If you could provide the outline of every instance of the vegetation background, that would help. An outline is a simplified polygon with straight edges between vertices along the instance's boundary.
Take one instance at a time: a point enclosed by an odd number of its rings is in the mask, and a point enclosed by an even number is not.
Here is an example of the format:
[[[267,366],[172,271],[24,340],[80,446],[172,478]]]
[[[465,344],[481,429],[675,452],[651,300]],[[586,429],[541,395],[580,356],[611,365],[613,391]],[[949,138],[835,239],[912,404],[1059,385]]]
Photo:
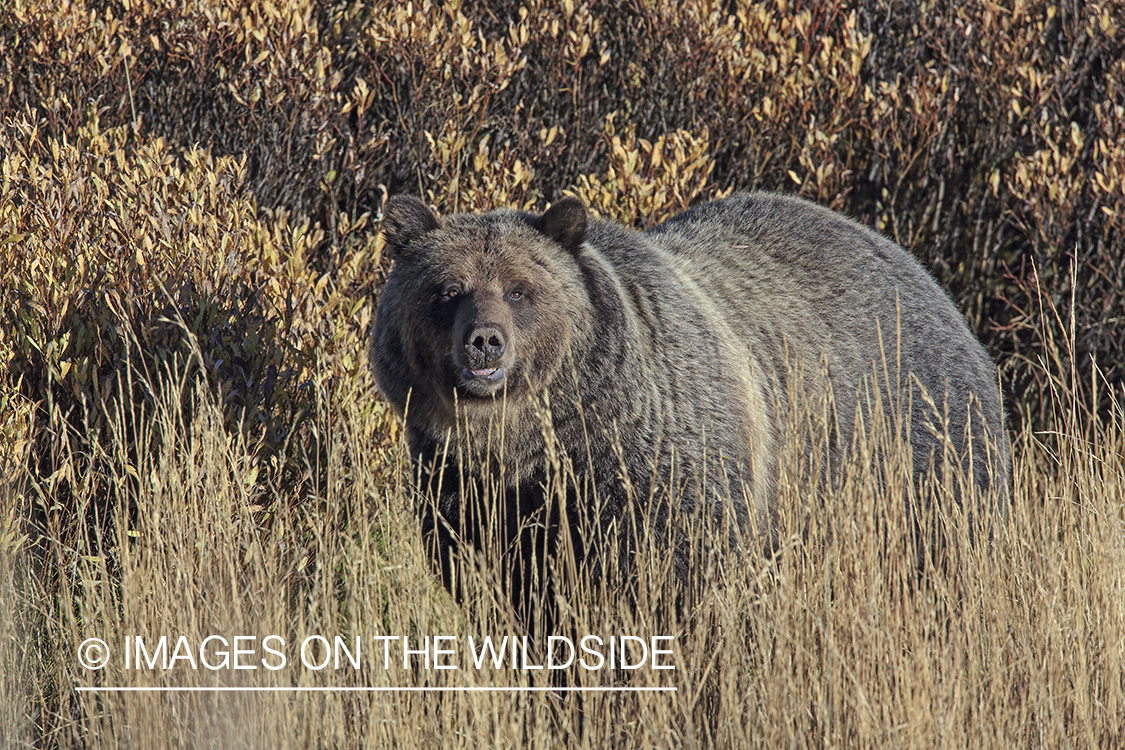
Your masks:
[[[237,0],[77,2],[11,0],[0,15],[0,746],[54,747],[689,746],[1113,747],[1125,745],[1125,421],[1125,4],[1118,2],[626,2],[418,3]],[[629,686],[675,685],[676,694],[448,693],[151,694],[75,692],[85,686],[550,685],[527,674],[386,672],[373,657],[355,671],[217,673],[80,669],[74,654],[85,637],[103,637],[118,654],[126,635],[305,634],[513,633],[510,615],[489,598],[455,609],[423,562],[405,488],[397,422],[372,390],[363,343],[385,271],[376,225],[387,194],[416,192],[444,211],[543,206],[570,191],[602,215],[643,228],[705,198],[751,187],[797,193],[852,216],[909,247],[948,289],[999,363],[1016,446],[1011,516],[989,550],[950,540],[947,565],[918,579],[908,549],[909,531],[861,467],[814,508],[795,477],[786,487],[785,555],[707,588],[689,623],[658,606],[670,585],[656,563],[639,584],[653,609],[621,612],[611,596],[574,615],[574,627],[678,635],[675,675],[634,674]],[[580,680],[608,685],[621,676],[592,674]]]

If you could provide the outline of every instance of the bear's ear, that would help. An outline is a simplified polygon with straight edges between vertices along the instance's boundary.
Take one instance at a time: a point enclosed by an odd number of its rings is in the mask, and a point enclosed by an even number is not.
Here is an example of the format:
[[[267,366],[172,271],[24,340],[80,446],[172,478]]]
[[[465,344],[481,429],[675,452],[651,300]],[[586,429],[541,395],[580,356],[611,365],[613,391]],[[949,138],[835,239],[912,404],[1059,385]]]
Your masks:
[[[381,227],[389,254],[392,256],[422,235],[441,227],[440,221],[425,203],[413,196],[405,195],[396,195],[387,202],[384,210]]]
[[[535,224],[537,229],[569,251],[573,252],[585,241],[587,225],[587,209],[578,198],[568,196],[555,203],[539,217]]]

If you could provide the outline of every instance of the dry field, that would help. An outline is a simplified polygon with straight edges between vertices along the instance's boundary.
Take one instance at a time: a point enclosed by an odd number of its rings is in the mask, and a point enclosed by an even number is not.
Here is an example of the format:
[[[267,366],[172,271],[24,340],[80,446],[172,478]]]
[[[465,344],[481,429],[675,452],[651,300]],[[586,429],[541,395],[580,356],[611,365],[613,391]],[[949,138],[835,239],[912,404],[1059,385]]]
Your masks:
[[[1121,410],[1107,425],[1081,419],[1061,380],[1056,431],[1016,435],[1011,511],[990,544],[970,544],[961,515],[944,513],[940,546],[920,573],[895,483],[909,473],[893,454],[884,456],[887,488],[859,461],[839,490],[811,492],[798,476],[783,483],[782,550],[775,560],[730,558],[722,579],[705,572],[690,613],[668,606],[673,586],[659,546],[643,551],[635,607],[610,590],[575,596],[558,632],[569,635],[636,636],[671,654],[645,654],[631,640],[627,657],[638,669],[609,668],[595,656],[552,674],[544,668],[542,644],[515,662],[474,664],[482,639],[521,633],[481,574],[474,604],[458,609],[434,580],[423,558],[401,470],[402,452],[370,428],[368,383],[354,386],[354,398],[321,402],[307,429],[319,432],[321,453],[301,457],[315,489],[297,507],[277,502],[255,478],[253,447],[223,429],[222,412],[206,390],[170,367],[147,386],[160,397],[143,419],[122,410],[111,416],[104,465],[116,499],[112,520],[95,526],[114,537],[84,544],[104,554],[83,554],[78,545],[48,535],[32,553],[10,544],[20,519],[48,487],[27,475],[5,484],[6,529],[3,548],[0,728],[6,746],[113,747],[679,747],[1118,747],[1125,739],[1125,443]],[[79,643],[102,638],[111,655],[100,671],[80,667]],[[415,651],[423,637],[453,636],[403,663],[402,636]],[[188,692],[181,689],[219,686],[301,690]],[[299,645],[312,635],[333,643],[333,660],[320,644]],[[78,506],[98,501],[78,482]]]

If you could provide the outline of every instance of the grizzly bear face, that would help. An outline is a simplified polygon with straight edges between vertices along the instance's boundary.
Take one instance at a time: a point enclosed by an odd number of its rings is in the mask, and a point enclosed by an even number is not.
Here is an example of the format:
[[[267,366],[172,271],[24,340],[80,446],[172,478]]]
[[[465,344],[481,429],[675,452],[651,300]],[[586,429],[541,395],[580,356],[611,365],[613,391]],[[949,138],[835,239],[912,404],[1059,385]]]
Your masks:
[[[576,256],[581,250],[586,228],[586,210],[578,200],[562,200],[542,216],[504,210],[480,216],[456,215],[440,219],[413,197],[397,196],[387,203],[383,221],[384,238],[395,263],[381,298],[372,339],[372,360],[380,387],[411,425],[435,435],[454,425],[458,407],[467,419],[485,419],[503,409],[517,409],[531,395],[545,390],[558,374],[590,312]]]

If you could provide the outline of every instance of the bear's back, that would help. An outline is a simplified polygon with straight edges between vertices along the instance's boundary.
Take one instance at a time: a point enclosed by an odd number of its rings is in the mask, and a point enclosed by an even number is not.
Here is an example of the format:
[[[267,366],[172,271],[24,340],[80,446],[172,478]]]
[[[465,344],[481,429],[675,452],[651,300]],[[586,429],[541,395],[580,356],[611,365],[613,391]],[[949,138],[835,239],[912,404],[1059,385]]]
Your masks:
[[[838,345],[840,336],[867,335],[870,320],[877,318],[893,332],[896,317],[902,314],[905,328],[917,314],[927,313],[923,328],[963,332],[964,320],[946,293],[908,252],[884,237],[829,210],[796,198],[754,192],[703,204],[645,232],[647,238],[667,254],[668,261],[732,310],[753,322],[764,318],[779,321],[795,339],[817,340],[828,336]],[[796,324],[807,334],[804,338],[791,328]]]
[[[643,233],[677,275],[691,280],[713,310],[721,310],[729,327],[783,390],[795,367],[803,368],[805,387],[823,366],[832,382],[837,413],[846,433],[857,406],[863,406],[865,388],[878,387],[888,413],[908,403],[915,428],[924,418],[926,396],[949,414],[948,434],[962,436],[971,401],[975,398],[973,435],[982,440],[981,420],[986,423],[988,440],[1002,440],[1004,422],[1000,392],[992,360],[971,332],[951,299],[914,257],[892,241],[832,211],[797,198],[751,192],[698,206]],[[926,429],[912,435],[917,462],[927,461],[932,438]]]

